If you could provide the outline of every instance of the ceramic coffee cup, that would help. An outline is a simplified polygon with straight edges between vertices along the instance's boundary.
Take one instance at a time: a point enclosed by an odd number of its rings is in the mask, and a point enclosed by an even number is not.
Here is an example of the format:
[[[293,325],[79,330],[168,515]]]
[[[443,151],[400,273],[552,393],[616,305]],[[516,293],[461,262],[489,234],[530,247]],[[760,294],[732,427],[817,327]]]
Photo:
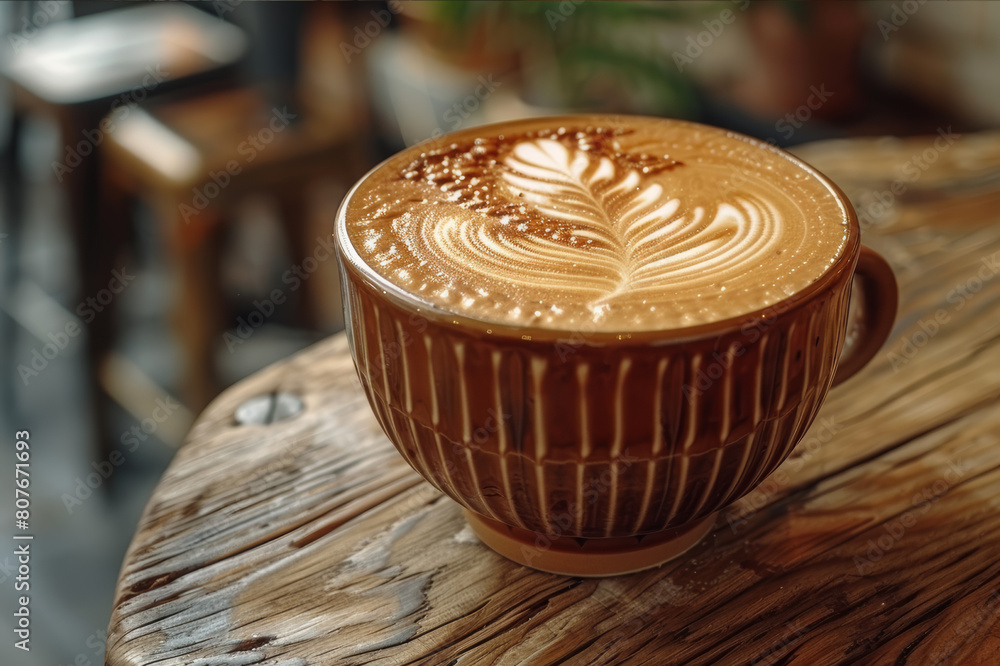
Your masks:
[[[690,548],[711,530],[718,511],[750,492],[783,462],[810,426],[830,388],[857,372],[877,352],[893,325],[897,300],[896,283],[887,262],[860,243],[857,218],[840,189],[807,165],[783,154],[805,177],[815,180],[841,204],[846,216],[844,240],[838,255],[807,285],[767,305],[739,315],[685,327],[624,331],[511,324],[437,305],[385,278],[363,258],[349,232],[358,187],[349,194],[338,215],[336,233],[350,346],[362,384],[379,423],[404,458],[422,477],[463,506],[472,529],[486,544],[504,556],[531,567],[571,575],[613,575],[656,566]],[[574,122],[573,118],[554,118],[552,128]],[[756,151],[777,150],[748,140]],[[854,340],[844,349],[849,327]],[[852,285],[857,299],[851,315]],[[365,178],[377,177],[384,163]]]

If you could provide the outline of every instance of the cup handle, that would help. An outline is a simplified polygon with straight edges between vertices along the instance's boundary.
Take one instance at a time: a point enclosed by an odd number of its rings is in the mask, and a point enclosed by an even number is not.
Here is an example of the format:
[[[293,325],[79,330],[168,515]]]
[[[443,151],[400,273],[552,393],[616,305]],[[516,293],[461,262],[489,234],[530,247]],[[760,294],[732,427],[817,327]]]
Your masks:
[[[842,354],[833,382],[834,387],[854,375],[872,359],[886,340],[894,324],[898,305],[898,287],[891,268],[884,258],[874,251],[862,245],[854,276],[860,282],[862,303],[857,316],[859,328],[858,339]]]

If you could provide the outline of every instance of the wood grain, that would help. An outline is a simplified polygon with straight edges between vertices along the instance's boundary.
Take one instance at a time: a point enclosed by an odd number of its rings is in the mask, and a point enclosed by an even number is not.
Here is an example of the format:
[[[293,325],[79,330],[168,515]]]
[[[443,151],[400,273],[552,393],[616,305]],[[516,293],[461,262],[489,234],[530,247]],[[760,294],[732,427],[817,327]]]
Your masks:
[[[1000,173],[1000,140],[994,135],[960,137],[940,153],[935,165],[907,181],[899,174],[908,161],[935,145],[928,140],[840,142],[806,147],[801,154],[835,178],[859,205],[897,179],[907,186],[864,231],[865,241],[892,261],[901,285],[901,311],[890,341],[867,369],[831,393],[812,429],[789,460],[758,489],[721,514],[715,530],[686,556],[657,570],[609,579],[574,579],[536,572],[506,561],[476,541],[464,524],[459,508],[412,472],[378,428],[358,384],[344,337],[333,337],[225,391],[200,418],[148,504],[121,571],[107,646],[107,664],[143,664],[593,664],[1000,664],[1000,324],[1000,192],[990,174]],[[292,419],[266,425],[237,426],[234,410],[250,397],[281,390],[301,396],[306,409]]]

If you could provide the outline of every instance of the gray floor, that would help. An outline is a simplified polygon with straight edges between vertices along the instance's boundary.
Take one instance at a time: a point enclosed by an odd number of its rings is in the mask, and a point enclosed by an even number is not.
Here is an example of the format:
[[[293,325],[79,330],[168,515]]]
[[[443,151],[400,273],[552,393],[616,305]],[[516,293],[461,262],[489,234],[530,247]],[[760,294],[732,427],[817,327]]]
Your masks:
[[[74,336],[39,375],[25,383],[16,372],[0,379],[0,436],[3,440],[0,489],[5,515],[0,523],[0,665],[26,664],[43,666],[101,664],[117,572],[140,513],[174,451],[171,445],[187,427],[183,415],[125,454],[125,463],[112,474],[113,484],[104,482],[87,497],[86,479],[103,465],[94,459],[94,443],[85,404],[88,390],[83,363],[85,326],[83,335]],[[25,137],[28,208],[24,234],[16,254],[19,277],[15,284],[0,284],[0,354],[8,356],[4,368],[30,364],[34,350],[41,350],[51,334],[65,329],[82,297],[75,288],[73,252],[65,233],[65,204],[49,166],[60,145],[53,127],[34,122]],[[173,284],[157,250],[155,225],[141,216],[137,225],[141,242],[132,263],[138,277],[120,296],[122,341],[119,350],[160,386],[176,387],[177,350],[169,333],[168,316]],[[30,566],[31,652],[14,649],[13,614],[18,593],[14,591],[13,443],[16,430],[30,429],[31,455],[31,559]],[[308,344],[318,336],[267,324],[234,354],[220,357],[227,380],[234,381]],[[250,253],[232,260],[229,272],[249,287],[267,285],[273,264],[288,260],[273,256],[264,261]],[[266,220],[244,225],[251,235],[235,245],[250,248],[268,247],[274,223]],[[141,420],[123,410],[114,415],[111,439],[116,442]],[[6,233],[9,221],[0,219],[0,234]],[[66,502],[74,493],[81,502]],[[7,107],[0,91],[0,109]]]

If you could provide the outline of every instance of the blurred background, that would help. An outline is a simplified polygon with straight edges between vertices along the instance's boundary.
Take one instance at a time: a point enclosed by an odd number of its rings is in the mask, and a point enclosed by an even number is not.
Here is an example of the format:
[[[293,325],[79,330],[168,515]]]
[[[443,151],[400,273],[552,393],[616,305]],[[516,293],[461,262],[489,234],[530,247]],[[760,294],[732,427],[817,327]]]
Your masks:
[[[686,118],[726,127],[785,146],[846,137],[970,132],[1000,126],[1000,5],[976,2],[578,2],[266,3],[220,0],[195,4],[43,1],[0,4],[0,146],[0,421],[5,461],[0,477],[2,541],[13,532],[13,445],[18,429],[31,432],[33,650],[29,655],[11,647],[14,561],[11,548],[0,547],[0,664],[101,664],[116,575],[143,506],[195,417],[221,389],[343,327],[338,285],[330,238],[336,207],[350,185],[380,160],[408,145],[460,128],[525,116],[584,111],[622,112]]]

